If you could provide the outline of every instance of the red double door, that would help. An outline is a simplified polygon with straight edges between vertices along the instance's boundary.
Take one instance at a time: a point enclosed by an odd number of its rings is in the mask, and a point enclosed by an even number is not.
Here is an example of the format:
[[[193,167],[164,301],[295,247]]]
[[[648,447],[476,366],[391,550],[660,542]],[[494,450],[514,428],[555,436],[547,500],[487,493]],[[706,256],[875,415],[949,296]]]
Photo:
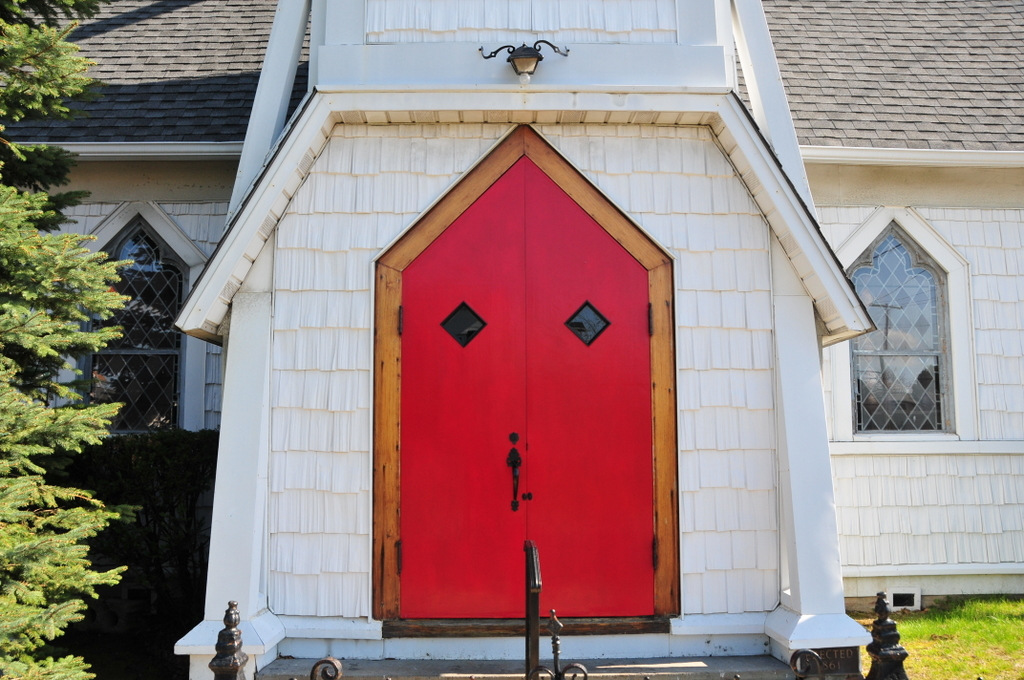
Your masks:
[[[564,616],[633,616],[654,614],[651,376],[647,271],[526,156],[515,163],[404,270],[402,287],[401,386],[401,618],[498,618],[523,616],[524,540],[530,538],[538,545],[543,581],[541,612],[553,607]]]

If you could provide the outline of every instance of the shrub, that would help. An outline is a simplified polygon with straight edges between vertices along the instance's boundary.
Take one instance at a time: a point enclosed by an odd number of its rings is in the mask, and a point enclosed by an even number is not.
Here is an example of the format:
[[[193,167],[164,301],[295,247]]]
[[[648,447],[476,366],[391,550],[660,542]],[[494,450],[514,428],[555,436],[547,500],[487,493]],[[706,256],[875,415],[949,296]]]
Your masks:
[[[203,618],[209,535],[209,515],[216,464],[218,433],[214,431],[165,430],[142,434],[110,436],[100,444],[87,448],[67,470],[79,485],[92,490],[122,513],[124,520],[111,523],[110,528],[94,540],[94,550],[112,563],[128,565],[125,582],[135,588],[149,589],[153,613],[160,628],[174,635],[182,634]]]

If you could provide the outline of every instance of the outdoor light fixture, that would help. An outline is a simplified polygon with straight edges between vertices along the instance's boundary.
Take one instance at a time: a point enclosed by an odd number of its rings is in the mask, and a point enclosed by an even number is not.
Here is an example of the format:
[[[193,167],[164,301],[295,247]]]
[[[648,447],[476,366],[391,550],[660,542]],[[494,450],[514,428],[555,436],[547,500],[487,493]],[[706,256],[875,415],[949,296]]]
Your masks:
[[[491,59],[504,49],[509,53],[507,60],[511,65],[515,73],[520,77],[520,81],[524,84],[528,83],[538,64],[544,58],[540,51],[540,45],[548,45],[557,54],[568,56],[569,48],[560,49],[550,42],[545,40],[537,40],[532,47],[524,43],[520,46],[506,45],[498,48],[489,54],[483,54],[483,47],[478,48],[484,59]]]

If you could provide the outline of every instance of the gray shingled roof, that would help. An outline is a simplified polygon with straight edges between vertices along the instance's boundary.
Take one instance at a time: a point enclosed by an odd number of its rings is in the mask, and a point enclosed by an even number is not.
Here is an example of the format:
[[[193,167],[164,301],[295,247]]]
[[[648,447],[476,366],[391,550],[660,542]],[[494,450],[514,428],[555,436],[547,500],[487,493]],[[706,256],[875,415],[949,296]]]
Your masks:
[[[801,143],[816,145],[935,149],[1024,150],[1024,0],[764,0]],[[98,63],[91,73],[106,84],[101,99],[80,105],[88,115],[69,122],[21,124],[15,129],[19,139],[68,142],[241,141],[276,3],[272,0],[115,0],[74,34],[84,53]]]
[[[818,145],[932,149],[1024,150],[1024,0],[763,0],[802,144]]]
[[[19,139],[68,142],[241,141],[244,134],[276,5],[274,0],[116,0],[105,5],[96,17],[82,23],[72,36],[84,55],[96,62],[89,75],[102,82],[99,99],[75,105],[86,114],[69,121],[27,122],[10,128]]]

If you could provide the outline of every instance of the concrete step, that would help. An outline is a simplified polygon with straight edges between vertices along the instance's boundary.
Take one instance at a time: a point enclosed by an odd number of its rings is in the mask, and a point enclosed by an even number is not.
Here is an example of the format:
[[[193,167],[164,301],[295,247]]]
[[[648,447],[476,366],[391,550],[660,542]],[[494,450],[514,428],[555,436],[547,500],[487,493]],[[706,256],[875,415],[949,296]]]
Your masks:
[[[741,657],[692,657],[645,659],[601,659],[580,661],[588,669],[590,680],[733,680],[737,675],[742,680],[794,680],[794,675],[788,666],[769,656],[745,656]],[[343,659],[343,678],[406,680],[523,680],[523,660],[347,660]],[[306,680],[316,659],[282,659],[276,660],[257,673],[256,680]],[[542,659],[541,664],[550,666],[551,661]]]

